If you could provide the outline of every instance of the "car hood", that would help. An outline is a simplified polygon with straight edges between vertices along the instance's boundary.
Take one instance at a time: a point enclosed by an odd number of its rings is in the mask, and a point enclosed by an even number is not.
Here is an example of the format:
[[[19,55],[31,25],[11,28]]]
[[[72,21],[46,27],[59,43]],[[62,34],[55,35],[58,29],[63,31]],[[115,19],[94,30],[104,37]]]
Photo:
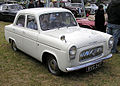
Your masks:
[[[48,31],[46,31],[45,34],[58,39],[62,41],[60,38],[61,36],[65,36],[65,42],[71,44],[75,45],[76,47],[77,45],[77,49],[78,48],[85,46],[88,46],[94,44],[92,45],[106,41],[105,40],[105,39],[101,33],[103,32],[101,32],[92,30],[84,28],[78,27],[71,27],[73,28],[70,27],[68,28],[64,28]]]
[[[96,6],[92,7],[94,6],[87,6],[84,8],[90,8],[96,10],[99,8]]]

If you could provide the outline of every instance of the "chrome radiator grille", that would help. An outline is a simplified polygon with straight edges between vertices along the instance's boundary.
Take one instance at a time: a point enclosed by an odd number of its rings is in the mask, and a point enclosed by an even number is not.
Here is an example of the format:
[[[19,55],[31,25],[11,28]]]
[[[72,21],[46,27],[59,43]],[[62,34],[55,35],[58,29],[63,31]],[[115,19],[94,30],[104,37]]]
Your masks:
[[[79,56],[79,61],[87,60],[88,59],[96,57],[96,56],[100,56],[103,52],[103,46],[99,46],[99,47],[92,48],[87,50],[82,51]]]

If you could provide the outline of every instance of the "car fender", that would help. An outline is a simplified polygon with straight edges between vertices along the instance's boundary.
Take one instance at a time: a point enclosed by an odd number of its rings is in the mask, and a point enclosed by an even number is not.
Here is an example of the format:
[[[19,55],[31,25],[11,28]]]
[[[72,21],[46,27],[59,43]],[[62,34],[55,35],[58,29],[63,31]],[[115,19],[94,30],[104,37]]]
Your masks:
[[[44,50],[41,54],[42,58],[41,59],[42,62],[43,55],[44,53],[48,53],[54,56],[56,59],[58,61],[56,53],[50,50]]]
[[[16,45],[16,40],[14,38],[10,37],[8,39],[9,44],[10,42],[11,44],[10,40],[13,40],[15,43]]]

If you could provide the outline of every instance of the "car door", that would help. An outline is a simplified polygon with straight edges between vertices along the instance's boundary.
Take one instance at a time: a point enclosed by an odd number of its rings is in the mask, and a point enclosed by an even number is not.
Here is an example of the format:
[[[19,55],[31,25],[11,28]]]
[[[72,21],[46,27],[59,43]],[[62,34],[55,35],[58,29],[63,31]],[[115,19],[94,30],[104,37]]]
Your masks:
[[[12,30],[14,34],[13,36],[15,36],[11,38],[14,38],[17,46],[20,50],[23,50],[24,49],[23,44],[24,43],[23,40],[24,36],[23,35],[24,33],[23,32],[25,28],[25,15],[23,13],[22,15],[18,15],[17,19],[16,20],[14,25],[13,26]]]
[[[39,34],[37,22],[35,16],[31,15],[27,15],[26,18],[27,16],[26,25],[26,29],[24,29],[23,34],[24,38],[23,39],[24,44],[23,42],[24,51],[30,55],[34,57],[36,57],[37,53],[36,49],[37,47],[37,42],[38,34]]]

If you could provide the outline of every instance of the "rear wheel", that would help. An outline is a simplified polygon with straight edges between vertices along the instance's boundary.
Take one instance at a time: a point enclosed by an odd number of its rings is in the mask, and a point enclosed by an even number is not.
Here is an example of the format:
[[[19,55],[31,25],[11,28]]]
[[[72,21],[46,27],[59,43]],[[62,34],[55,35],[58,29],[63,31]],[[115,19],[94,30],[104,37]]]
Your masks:
[[[50,72],[55,75],[60,75],[62,73],[58,66],[58,64],[56,60],[53,56],[48,56],[47,65],[49,72]]]
[[[16,45],[14,41],[12,41],[11,46],[14,51],[17,51],[18,50]]]

